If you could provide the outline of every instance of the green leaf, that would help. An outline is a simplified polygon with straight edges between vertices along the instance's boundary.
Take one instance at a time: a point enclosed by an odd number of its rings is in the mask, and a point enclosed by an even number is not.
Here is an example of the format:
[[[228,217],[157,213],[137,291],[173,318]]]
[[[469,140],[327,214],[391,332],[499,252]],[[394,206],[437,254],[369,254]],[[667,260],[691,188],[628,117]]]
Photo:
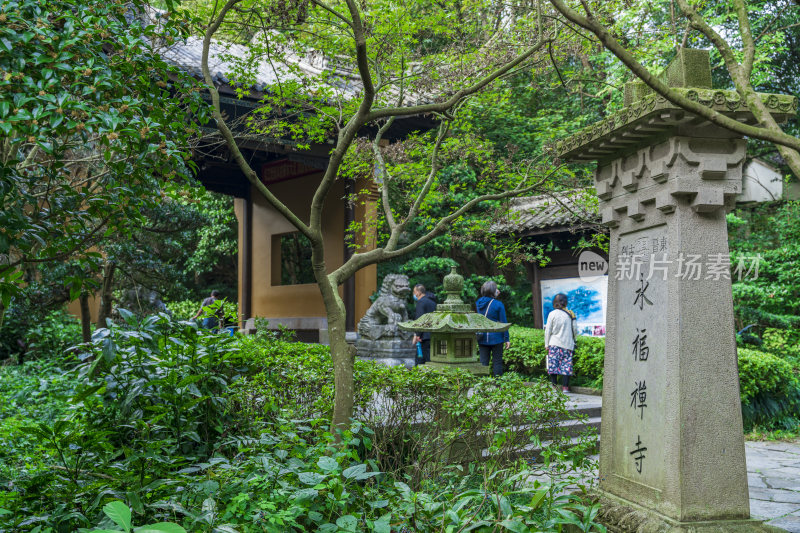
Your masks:
[[[156,523],[139,527],[134,530],[135,533],[186,533],[185,529],[179,525],[172,523],[162,522],[160,523]]]
[[[362,476],[366,474],[367,465],[363,464],[358,464],[343,470],[342,475],[347,479],[364,479]]]
[[[355,532],[357,527],[358,521],[356,517],[352,515],[346,515],[337,519],[336,524],[339,528],[349,532]]]
[[[127,505],[120,501],[114,501],[107,504],[103,507],[103,512],[127,533],[129,533],[131,529],[131,512]]]
[[[516,519],[506,519],[499,524],[506,529],[515,533],[527,533],[531,530],[528,526]]]
[[[331,457],[327,456],[322,456],[317,462],[318,467],[325,472],[329,472],[335,470],[339,468],[338,462]]]
[[[124,319],[126,323],[132,326],[137,326],[137,320],[134,314],[126,309],[118,308],[117,310],[120,316]]]
[[[389,499],[380,499],[382,500],[377,500],[368,502],[369,505],[374,509],[387,507],[389,503]]]
[[[537,491],[535,495],[533,496],[529,505],[533,510],[538,509],[542,505],[544,496],[548,493],[548,489],[542,489]]]
[[[499,505],[502,515],[506,517],[510,516],[513,512],[510,505],[509,501],[506,497],[501,495],[499,499]]]
[[[372,528],[375,533],[391,533],[390,514],[386,514],[379,519],[373,522]]]
[[[322,481],[325,477],[325,475],[314,472],[302,472],[298,474],[298,478],[300,482],[311,486],[316,485]]]

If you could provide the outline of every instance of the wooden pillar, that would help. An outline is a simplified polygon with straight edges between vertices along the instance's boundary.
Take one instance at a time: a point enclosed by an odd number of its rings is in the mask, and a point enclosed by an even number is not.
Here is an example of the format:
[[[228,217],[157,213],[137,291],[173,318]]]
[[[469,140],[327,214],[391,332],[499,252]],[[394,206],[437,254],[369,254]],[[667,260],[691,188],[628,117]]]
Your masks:
[[[353,256],[353,250],[352,246],[355,242],[354,236],[350,228],[355,219],[355,207],[352,196],[354,191],[353,180],[345,180],[345,189],[344,230],[345,234],[343,256],[343,262],[347,262]],[[356,289],[354,276],[350,276],[344,283],[343,290],[343,297],[346,314],[346,331],[350,332],[355,331],[355,295]]]
[[[252,281],[252,262],[253,240],[252,232],[253,220],[253,208],[252,195],[249,189],[243,201],[243,236],[244,242],[242,248],[242,256],[241,260],[242,270],[242,284],[240,317],[242,321],[241,327],[244,327],[244,323],[252,316],[252,294],[253,290]]]
[[[541,297],[540,274],[538,263],[525,263],[528,279],[531,285],[532,297],[532,306],[533,326],[536,328],[543,328],[542,304]]]

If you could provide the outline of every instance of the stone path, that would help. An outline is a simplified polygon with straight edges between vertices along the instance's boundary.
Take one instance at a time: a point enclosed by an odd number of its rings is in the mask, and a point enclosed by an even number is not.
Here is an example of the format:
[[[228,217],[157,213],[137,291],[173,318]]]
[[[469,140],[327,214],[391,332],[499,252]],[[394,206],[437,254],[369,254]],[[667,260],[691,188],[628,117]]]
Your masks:
[[[800,443],[770,442],[746,442],[746,453],[751,512],[752,517],[768,520],[769,524],[782,528],[792,533],[800,533]]]
[[[765,520],[769,524],[786,530],[792,533],[800,533],[800,442],[789,443],[785,442],[746,442],[746,454],[751,513],[752,518]],[[581,394],[569,394],[570,398],[577,408],[600,407],[601,397]]]

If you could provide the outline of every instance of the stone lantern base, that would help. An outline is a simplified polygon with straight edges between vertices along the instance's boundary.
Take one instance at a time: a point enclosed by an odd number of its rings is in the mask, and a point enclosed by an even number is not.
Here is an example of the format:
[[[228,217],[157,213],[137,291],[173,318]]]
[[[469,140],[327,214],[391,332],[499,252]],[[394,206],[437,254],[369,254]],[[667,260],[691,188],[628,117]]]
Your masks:
[[[438,362],[433,359],[424,366],[436,368],[445,368],[452,369],[456,368],[466,370],[476,375],[490,375],[490,367],[482,365],[479,361],[475,362],[459,362],[455,363],[451,362]]]

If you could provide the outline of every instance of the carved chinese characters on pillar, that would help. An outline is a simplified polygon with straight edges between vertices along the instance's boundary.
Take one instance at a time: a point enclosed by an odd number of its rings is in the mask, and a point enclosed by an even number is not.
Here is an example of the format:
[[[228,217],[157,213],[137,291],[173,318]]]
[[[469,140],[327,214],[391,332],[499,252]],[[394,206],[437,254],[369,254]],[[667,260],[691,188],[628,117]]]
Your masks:
[[[633,481],[656,488],[661,477],[659,470],[661,461],[655,460],[648,461],[648,457],[656,458],[663,453],[663,392],[665,385],[665,348],[666,342],[664,324],[667,300],[669,244],[666,225],[621,235],[617,244],[616,299],[617,324],[616,341],[616,382],[615,458],[621,474]]]

